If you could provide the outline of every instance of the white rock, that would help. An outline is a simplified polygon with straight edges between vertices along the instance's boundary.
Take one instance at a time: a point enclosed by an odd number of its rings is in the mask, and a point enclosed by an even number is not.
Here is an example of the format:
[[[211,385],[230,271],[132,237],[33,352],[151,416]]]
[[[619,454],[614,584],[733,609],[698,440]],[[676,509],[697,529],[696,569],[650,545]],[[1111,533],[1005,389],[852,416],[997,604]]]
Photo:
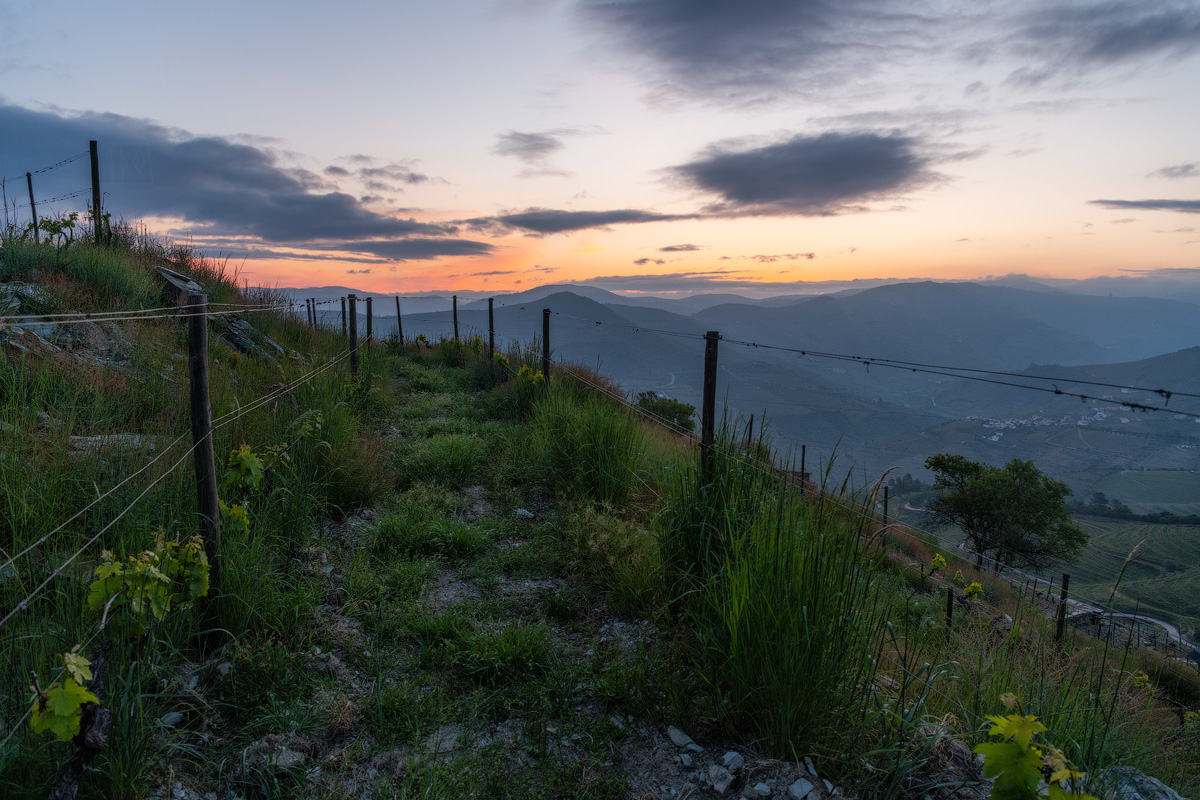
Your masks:
[[[698,753],[703,752],[704,748],[694,742],[690,742],[686,747],[687,750],[691,752]]]
[[[719,794],[724,794],[732,784],[734,780],[734,776],[726,769],[719,765],[714,764],[709,767],[708,775],[708,779],[714,790]]]
[[[690,754],[685,752],[678,757],[681,764],[685,767],[689,768],[693,766],[693,760]]]
[[[744,765],[744,757],[738,753],[733,751],[729,751],[724,754],[723,759],[723,764],[725,768],[731,772],[735,772]]]
[[[694,743],[690,737],[677,728],[672,726],[667,728],[667,733],[672,742],[678,747],[686,747],[690,744]]]
[[[768,797],[771,793],[771,787],[767,784],[763,782],[760,782],[753,787],[754,793],[760,797]]]
[[[815,789],[814,784],[804,778],[800,778],[791,785],[788,790],[788,796],[794,800],[803,800]]]
[[[526,519],[533,519],[535,515],[531,512],[526,509],[522,508],[517,508],[515,513],[518,517]]]
[[[818,773],[814,765],[812,760],[810,756],[805,756],[804,759],[805,765],[810,775],[814,778],[818,777]]]

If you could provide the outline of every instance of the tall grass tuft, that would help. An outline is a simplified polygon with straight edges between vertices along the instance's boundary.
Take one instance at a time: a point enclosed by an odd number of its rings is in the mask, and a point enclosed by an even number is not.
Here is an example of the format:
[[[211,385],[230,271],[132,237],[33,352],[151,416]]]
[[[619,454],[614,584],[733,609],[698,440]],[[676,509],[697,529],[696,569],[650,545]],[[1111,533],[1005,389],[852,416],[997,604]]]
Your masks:
[[[888,607],[873,565],[862,548],[862,527],[827,503],[805,504],[767,466],[742,455],[729,435],[724,435],[716,446],[712,479],[706,482],[698,466],[680,476],[660,520],[665,576],[675,611],[691,623],[702,680],[716,714],[757,737],[769,752],[782,757],[834,748],[856,732],[864,700],[862,688],[870,683]]]
[[[530,429],[535,466],[549,483],[563,489],[573,488],[585,498],[597,502],[615,505],[626,503],[635,492],[640,476],[645,447],[640,427],[630,413],[622,413],[612,402],[585,392],[566,382],[555,382],[535,404]]]

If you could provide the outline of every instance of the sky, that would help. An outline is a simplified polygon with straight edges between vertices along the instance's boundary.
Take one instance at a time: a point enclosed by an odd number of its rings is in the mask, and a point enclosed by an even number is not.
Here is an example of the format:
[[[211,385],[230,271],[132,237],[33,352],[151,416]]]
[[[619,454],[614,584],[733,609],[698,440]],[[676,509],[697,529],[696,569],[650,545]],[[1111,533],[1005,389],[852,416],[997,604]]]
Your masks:
[[[975,279],[1010,274],[1063,278],[1151,274],[1200,278],[1200,0],[1142,3],[1087,0],[737,0],[465,0],[426,2],[112,2],[103,7],[71,1],[0,0],[0,170],[11,219],[28,220],[25,175],[77,155],[98,140],[105,211],[231,262],[251,284],[282,286],[350,286],[380,293],[520,290],[547,283],[585,282],[618,292],[784,294],[810,282],[881,278]],[[33,175],[40,214],[83,208],[87,195],[52,201],[89,186],[87,157]]]

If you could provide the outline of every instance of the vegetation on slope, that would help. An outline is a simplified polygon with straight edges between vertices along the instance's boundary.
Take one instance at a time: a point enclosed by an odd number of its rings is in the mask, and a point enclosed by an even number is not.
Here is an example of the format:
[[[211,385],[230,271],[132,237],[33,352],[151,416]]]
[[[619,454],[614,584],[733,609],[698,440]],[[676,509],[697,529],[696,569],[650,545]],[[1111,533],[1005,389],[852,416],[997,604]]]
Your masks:
[[[112,640],[103,701],[115,723],[83,789],[90,796],[134,798],[180,786],[225,797],[621,797],[651,789],[666,770],[644,755],[666,725],[682,726],[703,742],[790,761],[813,756],[823,773],[871,797],[919,797],[961,778],[938,760],[939,740],[983,741],[1002,694],[1015,692],[1049,729],[1040,736],[1089,772],[1116,762],[1137,765],[1192,792],[1200,785],[1200,733],[1174,710],[1200,704],[1195,676],[1164,660],[1097,647],[1081,634],[1053,641],[1053,622],[999,580],[953,560],[935,573],[932,543],[876,524],[857,511],[866,500],[808,486],[805,493],[770,466],[769,443],[721,440],[711,476],[701,471],[690,442],[644,420],[610,397],[620,391],[584,368],[556,371],[546,385],[523,352],[492,361],[480,342],[388,343],[365,347],[357,379],[339,364],[216,431],[216,452],[289,446],[250,501],[246,528],[226,527],[224,573],[214,633],[195,610],[172,614],[143,634]],[[3,517],[0,556],[7,561],[158,453],[119,448],[81,449],[71,437],[134,433],[158,437],[160,447],[187,430],[181,327],[166,319],[97,327],[121,356],[93,364],[66,354],[0,355]],[[0,794],[16,798],[42,796],[69,747],[15,724],[29,708],[28,671],[51,675],[59,655],[92,636],[96,621],[82,609],[101,552],[88,549],[0,632],[6,667],[0,689]],[[0,280],[31,279],[47,289],[48,311],[157,307],[161,301],[133,278],[161,258],[202,280],[222,303],[251,300],[221,266],[143,240],[97,252],[90,273],[70,273],[75,252],[6,241]],[[261,361],[213,343],[213,412],[219,419],[339,356],[346,343],[285,313],[246,316],[251,323],[300,356]],[[0,573],[0,610],[13,607],[186,450],[178,449]],[[151,547],[157,531],[182,538],[196,531],[194,486],[187,462],[149,490],[103,537],[104,549],[129,555]],[[951,631],[944,626],[945,591],[963,595],[955,580],[978,585],[984,600],[958,602]],[[93,285],[135,286],[107,294]]]

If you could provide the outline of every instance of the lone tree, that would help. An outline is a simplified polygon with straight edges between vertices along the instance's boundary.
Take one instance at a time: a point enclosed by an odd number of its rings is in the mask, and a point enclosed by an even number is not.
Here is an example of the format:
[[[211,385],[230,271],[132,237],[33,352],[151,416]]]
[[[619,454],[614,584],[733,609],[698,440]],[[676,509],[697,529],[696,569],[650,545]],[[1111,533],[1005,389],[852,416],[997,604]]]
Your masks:
[[[637,406],[658,417],[677,430],[690,433],[694,430],[694,424],[695,406],[674,399],[658,396],[654,391],[646,391],[638,394],[635,401]]]
[[[1072,491],[1066,484],[1046,476],[1029,461],[1014,459],[1002,468],[989,466],[952,454],[939,454],[928,458],[924,465],[935,473],[934,489],[940,494],[925,507],[934,515],[938,526],[957,525],[976,554],[976,567],[982,567],[984,556],[988,555],[1011,566],[1038,568],[1056,560],[1075,561],[1088,543],[1088,535],[1073,522],[1064,500]]]

